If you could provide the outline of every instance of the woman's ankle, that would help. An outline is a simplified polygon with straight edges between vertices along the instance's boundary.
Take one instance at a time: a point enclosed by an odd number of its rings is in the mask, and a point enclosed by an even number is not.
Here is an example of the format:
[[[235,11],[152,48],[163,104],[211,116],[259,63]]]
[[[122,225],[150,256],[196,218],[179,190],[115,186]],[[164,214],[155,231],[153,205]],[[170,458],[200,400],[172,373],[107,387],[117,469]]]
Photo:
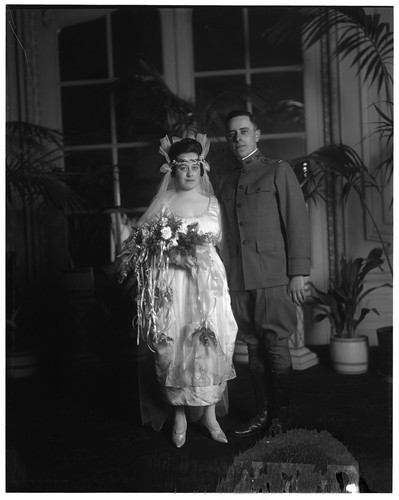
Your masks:
[[[183,410],[179,410],[175,411],[174,424],[174,432],[178,433],[179,434],[185,432],[187,424],[185,413],[183,407]]]
[[[217,429],[219,426],[215,413],[211,411],[204,411],[202,418],[203,420],[209,427]]]

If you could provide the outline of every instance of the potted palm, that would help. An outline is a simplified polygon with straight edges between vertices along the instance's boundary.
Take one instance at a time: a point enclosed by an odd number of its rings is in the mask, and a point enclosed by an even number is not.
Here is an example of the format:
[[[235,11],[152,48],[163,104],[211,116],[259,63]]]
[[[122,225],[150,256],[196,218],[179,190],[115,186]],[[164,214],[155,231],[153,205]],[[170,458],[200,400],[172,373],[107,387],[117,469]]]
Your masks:
[[[330,353],[333,366],[338,373],[345,374],[362,374],[368,370],[368,338],[360,333],[358,328],[361,323],[370,312],[379,314],[375,308],[361,307],[364,299],[372,292],[381,287],[393,287],[388,283],[365,289],[366,276],[374,269],[380,268],[384,261],[382,257],[383,252],[382,248],[373,248],[366,258],[347,259],[344,255],[341,259],[339,280],[325,292],[311,284],[313,292],[308,301],[310,306],[321,312],[314,317],[317,323],[327,318],[330,322],[332,329],[330,344]]]
[[[82,201],[70,184],[69,176],[61,167],[60,162],[63,158],[62,137],[60,132],[39,125],[21,121],[8,121],[6,125],[6,199],[7,221],[6,231],[7,255],[7,313],[6,330],[7,376],[11,378],[20,378],[35,374],[36,367],[39,332],[45,329],[45,323],[51,312],[49,301],[44,299],[41,283],[27,280],[30,262],[25,262],[25,268],[17,275],[17,268],[23,267],[25,247],[32,245],[29,234],[37,227],[32,228],[31,216],[40,217],[42,210],[55,209],[67,215],[82,206]],[[45,298],[55,294],[50,290]]]

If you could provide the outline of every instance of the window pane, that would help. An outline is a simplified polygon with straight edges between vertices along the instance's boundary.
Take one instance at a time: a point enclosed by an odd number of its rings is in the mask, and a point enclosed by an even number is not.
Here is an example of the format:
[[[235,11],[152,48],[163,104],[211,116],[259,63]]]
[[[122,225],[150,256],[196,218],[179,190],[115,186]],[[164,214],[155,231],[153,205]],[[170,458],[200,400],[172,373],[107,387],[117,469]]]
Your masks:
[[[225,135],[224,124],[224,117],[233,109],[246,109],[246,104],[247,90],[244,76],[229,76],[196,78],[196,106],[202,123],[205,128],[204,132],[211,136]]]
[[[286,138],[288,139],[259,140],[258,146],[261,151],[266,157],[274,159],[280,159],[288,161],[298,158],[306,154],[306,143],[305,139],[297,138]]]
[[[244,43],[242,7],[216,7],[208,6],[206,7],[197,7],[193,9],[193,25],[194,57],[195,71],[202,71],[232,69],[240,68],[244,66]]]
[[[259,127],[263,133],[295,132],[304,130],[303,109],[302,103],[303,97],[303,77],[301,72],[286,72],[282,73],[262,74],[253,75],[252,80],[255,87],[262,88],[271,92],[271,106],[264,110],[254,105],[254,112],[258,119]],[[296,106],[288,112],[281,102],[287,100],[299,103],[298,110]]]
[[[118,142],[135,142],[148,141],[156,139],[164,135],[164,130],[159,123],[166,120],[166,114],[161,96],[156,99],[143,89],[132,86],[118,85],[115,90],[114,95],[117,134]]]
[[[67,154],[65,164],[68,171],[75,174],[74,185],[81,197],[87,202],[90,209],[108,209],[114,206],[113,195],[113,179],[112,158],[110,150],[71,152]]]
[[[145,148],[119,149],[119,156],[120,185],[121,193],[121,203],[124,208],[134,208],[148,206],[150,202],[156,193],[158,185],[162,179],[162,175],[159,170],[163,162],[163,157],[158,153],[159,147],[159,143],[154,140],[153,144]]]
[[[299,36],[288,45],[271,45],[263,35],[266,29],[277,22],[286,9],[279,7],[248,7],[250,47],[251,67],[264,67],[294,65],[302,64],[302,59],[301,42]]]
[[[138,6],[133,7],[124,7],[119,9],[111,15],[112,23],[112,33],[114,68],[114,72],[115,76],[123,76],[136,73],[138,69],[138,59],[140,58],[154,66],[160,74],[163,72],[162,58],[162,47],[160,22],[158,9],[154,7]]]
[[[59,37],[60,71],[61,81],[101,78],[107,77],[108,72],[107,67],[106,37],[105,24],[105,18],[101,18],[97,20],[67,27],[61,30]]]
[[[101,85],[66,87],[62,89],[63,128],[67,145],[110,143],[110,122],[109,93],[106,87]]]

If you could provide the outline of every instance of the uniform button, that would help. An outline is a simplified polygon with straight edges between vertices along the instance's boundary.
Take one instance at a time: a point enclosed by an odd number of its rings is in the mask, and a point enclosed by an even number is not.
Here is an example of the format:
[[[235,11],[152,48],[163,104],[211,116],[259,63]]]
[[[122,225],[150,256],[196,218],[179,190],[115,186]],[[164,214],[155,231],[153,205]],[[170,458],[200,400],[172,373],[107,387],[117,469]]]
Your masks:
[[[241,171],[241,173],[246,173],[247,169],[246,171],[246,168],[243,168]]]
[[[243,245],[247,245],[247,241],[245,240],[243,240],[242,243]]]
[[[257,187],[256,192],[259,192],[260,191],[260,187]]]
[[[241,221],[240,221],[239,225],[242,226],[246,225],[245,224],[245,222]]]
[[[241,202],[240,204],[239,202],[237,205],[237,208],[241,208],[242,206]]]
[[[238,186],[241,191],[243,189],[243,185],[242,184]]]

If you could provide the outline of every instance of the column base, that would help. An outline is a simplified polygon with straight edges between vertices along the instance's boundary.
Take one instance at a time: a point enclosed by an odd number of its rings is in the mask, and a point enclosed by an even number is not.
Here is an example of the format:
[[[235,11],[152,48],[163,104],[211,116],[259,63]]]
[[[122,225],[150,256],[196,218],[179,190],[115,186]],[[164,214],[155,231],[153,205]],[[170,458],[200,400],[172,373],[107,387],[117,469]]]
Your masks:
[[[319,359],[316,353],[312,352],[307,347],[302,347],[294,348],[290,347],[290,351],[292,360],[293,368],[295,370],[303,370],[311,367],[319,363]]]

